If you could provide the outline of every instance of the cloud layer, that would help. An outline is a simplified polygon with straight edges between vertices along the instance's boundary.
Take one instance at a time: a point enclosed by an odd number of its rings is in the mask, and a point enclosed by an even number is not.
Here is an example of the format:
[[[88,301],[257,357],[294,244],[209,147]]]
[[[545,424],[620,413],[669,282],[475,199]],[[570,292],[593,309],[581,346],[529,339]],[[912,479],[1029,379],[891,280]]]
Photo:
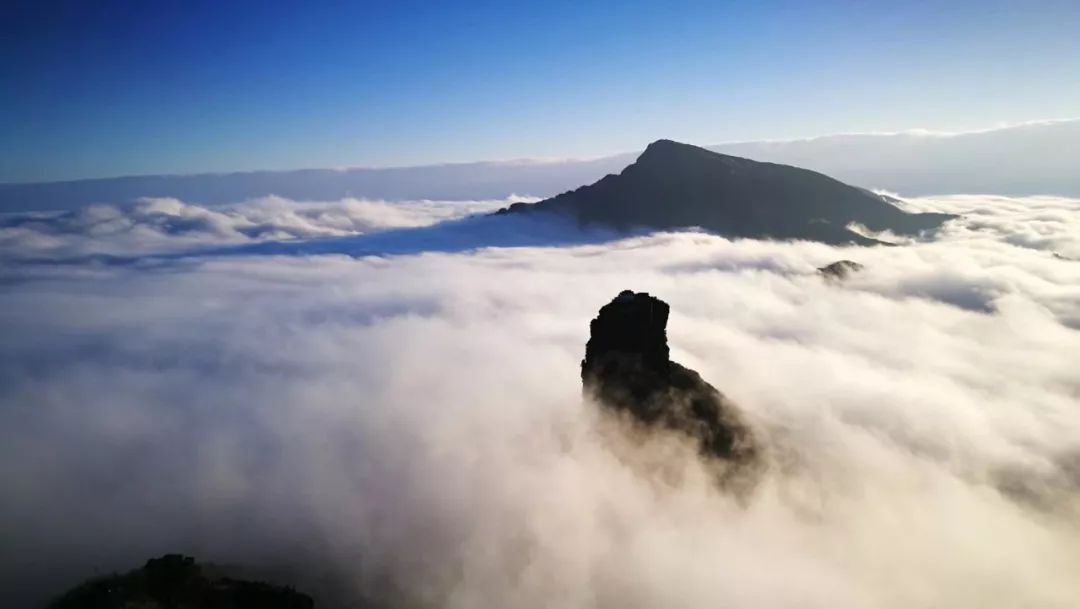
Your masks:
[[[120,255],[164,253],[210,246],[225,246],[266,241],[361,235],[393,229],[428,226],[439,222],[497,210],[513,201],[533,199],[516,197],[510,200],[440,202],[427,200],[395,202],[348,199],[330,202],[299,202],[277,197],[265,197],[247,202],[210,208],[167,198],[145,198],[132,205],[95,205],[68,212],[17,213],[0,216],[0,258],[61,258],[99,254]]]
[[[129,567],[158,552],[187,551],[206,559],[275,569],[331,601],[377,595],[408,607],[829,607],[873,608],[1069,606],[1080,594],[1080,347],[1080,202],[1067,199],[952,198],[908,200],[912,208],[965,214],[938,238],[901,247],[837,248],[816,244],[729,240],[688,231],[570,247],[500,248],[391,257],[289,256],[182,259],[158,266],[23,266],[9,255],[0,302],[0,484],[6,490],[0,508],[0,586],[32,599],[94,572]],[[581,398],[577,368],[595,310],[625,288],[652,292],[672,304],[671,353],[734,399],[767,440],[772,468],[759,489],[743,502],[717,493],[689,450],[673,437],[634,443]],[[209,221],[197,208],[168,204],[200,219],[206,245],[261,237],[255,212]],[[813,269],[845,257],[867,266],[844,283],[823,282]],[[318,230],[364,231],[332,209],[299,215]],[[125,230],[113,242],[72,232],[63,248],[128,248]],[[135,251],[169,251],[185,231],[156,230],[162,242]],[[390,214],[381,226],[457,212]]]

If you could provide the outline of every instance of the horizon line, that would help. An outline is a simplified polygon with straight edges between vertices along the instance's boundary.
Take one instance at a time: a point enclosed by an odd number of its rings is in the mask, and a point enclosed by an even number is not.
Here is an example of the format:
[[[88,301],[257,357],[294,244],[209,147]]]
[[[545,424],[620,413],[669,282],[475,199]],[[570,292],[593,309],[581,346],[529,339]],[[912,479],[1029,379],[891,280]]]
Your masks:
[[[593,156],[573,157],[521,157],[498,160],[461,161],[410,165],[350,165],[315,167],[300,167],[288,169],[259,169],[224,171],[207,171],[187,173],[159,173],[131,174],[38,181],[22,181],[0,182],[0,187],[59,184],[142,178],[179,178],[321,171],[345,172],[354,171],[384,171],[484,165],[501,165],[510,166],[592,162],[640,152],[642,150],[620,151]],[[1000,123],[992,127],[958,131],[949,131],[919,128],[913,128],[896,131],[849,131],[804,137],[769,139],[735,140],[699,145],[704,148],[739,145],[760,144],[778,144],[816,141],[830,138],[860,136],[881,137],[912,136],[943,139],[961,136],[983,134],[1035,126],[1046,126],[1080,121],[1080,117],[1040,119],[1010,123]]]

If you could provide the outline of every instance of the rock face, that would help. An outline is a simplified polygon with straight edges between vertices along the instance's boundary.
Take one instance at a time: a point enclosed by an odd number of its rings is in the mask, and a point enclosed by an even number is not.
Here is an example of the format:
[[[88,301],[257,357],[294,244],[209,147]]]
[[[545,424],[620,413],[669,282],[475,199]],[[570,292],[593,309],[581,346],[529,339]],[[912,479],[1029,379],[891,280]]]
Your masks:
[[[846,229],[854,222],[873,230],[909,235],[936,227],[953,216],[945,214],[910,214],[893,205],[888,198],[857,187],[850,186],[822,174],[790,166],[758,162],[667,140],[660,140],[650,144],[637,160],[617,175],[608,175],[595,183],[534,204],[516,203],[501,213],[551,212],[575,216],[582,224],[600,224],[622,229],[699,227],[719,235],[737,237],[810,240],[836,244],[875,244],[879,242]]]
[[[261,582],[246,581],[215,576],[191,557],[178,554],[170,554],[147,561],[143,568],[124,573],[92,579],[67,592],[49,605],[50,609],[311,609],[315,606],[311,598],[288,587],[281,587]]]
[[[591,324],[591,335],[581,367],[584,390],[600,404],[615,411],[627,413],[645,425],[658,426],[686,434],[696,440],[703,454],[739,464],[756,462],[759,452],[756,440],[734,404],[692,370],[670,361],[666,334],[669,306],[665,302],[646,293],[636,293],[626,290],[602,308]]]
[[[862,264],[849,260],[840,260],[819,268],[816,271],[825,278],[833,280],[843,280],[852,274],[861,270],[864,268]]]

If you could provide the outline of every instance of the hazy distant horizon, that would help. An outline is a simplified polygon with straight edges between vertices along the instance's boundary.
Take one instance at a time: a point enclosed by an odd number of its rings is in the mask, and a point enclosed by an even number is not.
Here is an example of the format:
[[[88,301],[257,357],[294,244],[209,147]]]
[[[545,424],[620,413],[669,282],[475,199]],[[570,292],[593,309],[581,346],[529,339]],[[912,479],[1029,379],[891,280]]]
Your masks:
[[[484,200],[551,196],[593,182],[607,174],[620,172],[641,150],[585,159],[520,159],[396,167],[313,168],[290,170],[192,174],[163,174],[38,183],[0,183],[0,212],[76,209],[89,204],[127,204],[143,198],[166,197],[212,206],[271,196],[310,201],[332,201],[347,198],[386,200]],[[1080,166],[1080,118],[1029,122],[1013,126],[954,133],[913,130],[891,133],[846,133],[790,140],[764,140],[715,144],[691,142],[722,153],[807,168],[857,186],[913,196],[968,194],[1080,196],[1080,177],[1073,168]]]
[[[225,176],[239,174],[285,173],[312,171],[335,171],[344,172],[356,170],[377,171],[481,165],[495,165],[585,163],[638,155],[650,141],[644,141],[638,148],[614,150],[598,154],[577,156],[510,156],[502,158],[483,158],[415,163],[303,165],[276,168],[268,167],[226,169],[213,171],[159,171],[71,177],[56,179],[34,180],[0,180],[0,186],[69,183],[149,177]],[[1034,126],[1051,126],[1064,123],[1080,123],[1080,117],[1032,119],[1013,123],[1001,122],[988,127],[953,131],[916,127],[890,131],[840,131],[815,135],[778,138],[754,138],[725,141],[685,142],[715,150],[752,145],[802,144],[838,138],[916,137],[939,138],[983,134]]]

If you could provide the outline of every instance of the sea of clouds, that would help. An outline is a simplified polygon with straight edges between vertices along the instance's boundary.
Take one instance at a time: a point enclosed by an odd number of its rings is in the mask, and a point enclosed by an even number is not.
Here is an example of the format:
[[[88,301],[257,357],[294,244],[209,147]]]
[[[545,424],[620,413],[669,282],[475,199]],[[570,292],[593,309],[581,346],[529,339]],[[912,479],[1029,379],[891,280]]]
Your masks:
[[[455,248],[398,255],[347,255],[357,234],[427,225],[497,208],[506,202],[302,203],[273,199],[210,210],[169,199],[55,215],[8,215],[0,223],[0,584],[17,603],[40,599],[90,575],[132,568],[151,556],[177,551],[294,581],[328,607],[373,597],[398,607],[795,608],[1067,608],[1080,598],[1080,246],[1080,200],[954,196],[905,201],[909,208],[963,214],[933,238],[895,247],[851,248],[722,238],[689,231],[606,240],[568,238],[569,246]],[[595,311],[624,288],[649,292],[671,303],[671,358],[696,370],[740,405],[766,443],[771,467],[750,497],[731,497],[717,491],[690,449],[673,437],[633,443],[580,394],[579,364]],[[339,237],[343,246],[320,255],[270,255],[220,249],[261,240]],[[854,259],[867,267],[844,282],[823,281],[814,268],[840,259]],[[90,253],[128,256],[124,263],[84,257]],[[503,218],[490,218],[481,230],[499,232]]]
[[[0,214],[0,259],[53,259],[78,256],[160,254],[217,246],[230,246],[258,242],[360,235],[396,229],[421,227],[482,213],[489,213],[518,201],[532,201],[536,199],[513,196],[503,200],[459,201],[435,201],[429,200],[392,202],[352,198],[331,202],[298,202],[278,197],[263,197],[241,203],[211,207],[189,204],[174,198],[144,198],[131,205],[93,205],[70,211]]]

